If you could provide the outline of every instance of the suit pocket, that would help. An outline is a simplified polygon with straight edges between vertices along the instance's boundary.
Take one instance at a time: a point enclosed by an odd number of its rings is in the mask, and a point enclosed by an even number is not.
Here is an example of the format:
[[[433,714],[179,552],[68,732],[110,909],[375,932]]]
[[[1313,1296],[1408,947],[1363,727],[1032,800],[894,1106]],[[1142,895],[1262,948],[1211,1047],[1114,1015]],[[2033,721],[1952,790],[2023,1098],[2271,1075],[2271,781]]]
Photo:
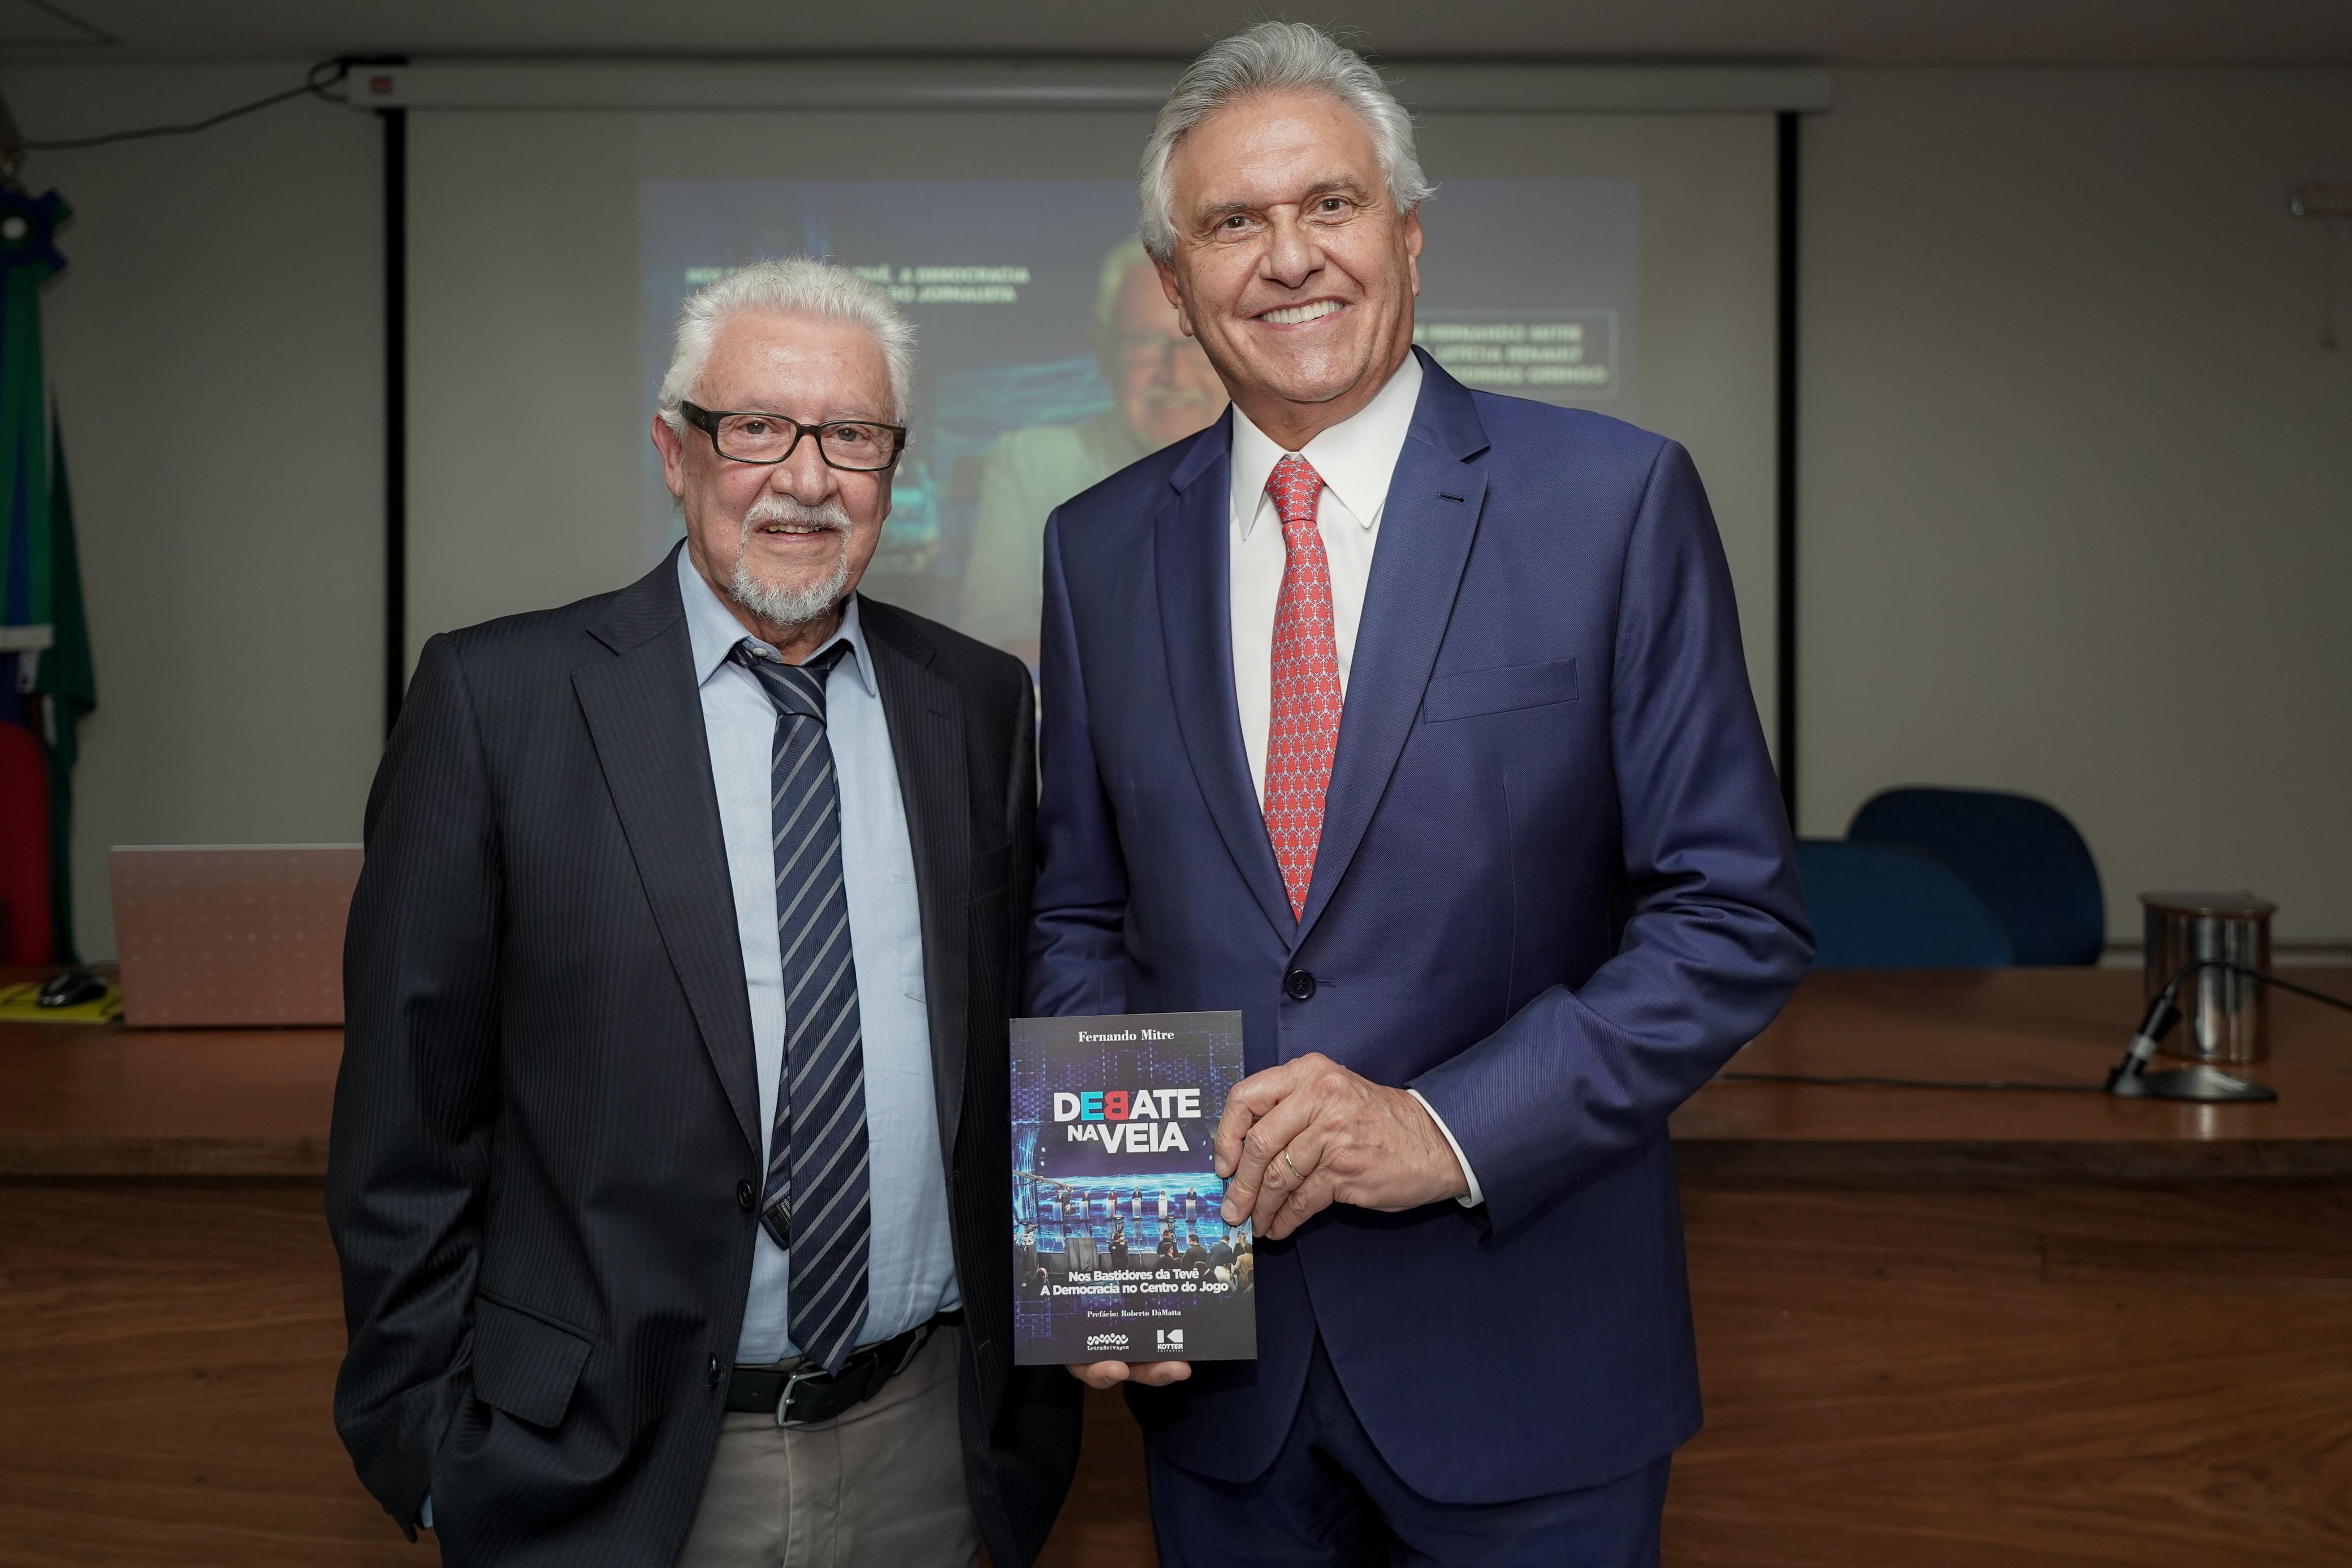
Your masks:
[[[1423,722],[1434,723],[1488,714],[1575,701],[1580,696],[1575,659],[1570,659],[1472,671],[1433,678],[1424,695]]]
[[[479,1292],[476,1296],[472,1354],[472,1380],[475,1396],[483,1402],[533,1427],[552,1427],[561,1424],[592,1347],[587,1338]]]

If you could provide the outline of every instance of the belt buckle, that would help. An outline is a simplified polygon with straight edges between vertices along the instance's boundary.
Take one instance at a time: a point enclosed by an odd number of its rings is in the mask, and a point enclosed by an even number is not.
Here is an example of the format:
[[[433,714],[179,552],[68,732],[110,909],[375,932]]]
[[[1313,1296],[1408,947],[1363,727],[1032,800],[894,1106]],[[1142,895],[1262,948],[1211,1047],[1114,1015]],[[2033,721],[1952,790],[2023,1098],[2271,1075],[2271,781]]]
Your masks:
[[[788,1415],[793,1392],[803,1382],[826,1375],[821,1368],[805,1368],[789,1375],[776,1409],[776,1425],[785,1428],[807,1426],[810,1422],[790,1419]]]

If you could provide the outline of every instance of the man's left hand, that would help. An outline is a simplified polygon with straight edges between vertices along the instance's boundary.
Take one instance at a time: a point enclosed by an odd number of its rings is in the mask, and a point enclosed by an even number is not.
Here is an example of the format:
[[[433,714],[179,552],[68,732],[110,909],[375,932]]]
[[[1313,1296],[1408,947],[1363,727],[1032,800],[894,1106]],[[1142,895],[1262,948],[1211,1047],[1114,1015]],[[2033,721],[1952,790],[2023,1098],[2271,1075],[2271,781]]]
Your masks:
[[[1216,1170],[1229,1182],[1222,1211],[1227,1225],[1249,1216],[1257,1235],[1280,1240],[1334,1201],[1392,1213],[1469,1194],[1469,1182],[1449,1144],[1422,1103],[1407,1092],[1376,1084],[1315,1052],[1244,1079],[1230,1093],[1214,1138]]]

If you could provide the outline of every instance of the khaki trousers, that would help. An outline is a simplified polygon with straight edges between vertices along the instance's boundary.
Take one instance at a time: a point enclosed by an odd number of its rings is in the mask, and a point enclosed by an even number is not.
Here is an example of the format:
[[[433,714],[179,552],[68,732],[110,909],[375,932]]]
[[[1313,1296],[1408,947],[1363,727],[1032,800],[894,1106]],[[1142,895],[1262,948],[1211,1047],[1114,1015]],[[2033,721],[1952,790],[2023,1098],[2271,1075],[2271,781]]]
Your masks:
[[[829,1422],[788,1428],[778,1427],[771,1413],[729,1413],[724,1417],[713,1460],[677,1568],[971,1568],[981,1544],[966,1489],[959,1418],[958,1371],[961,1330],[948,1324],[932,1333],[912,1364],[873,1397]]]

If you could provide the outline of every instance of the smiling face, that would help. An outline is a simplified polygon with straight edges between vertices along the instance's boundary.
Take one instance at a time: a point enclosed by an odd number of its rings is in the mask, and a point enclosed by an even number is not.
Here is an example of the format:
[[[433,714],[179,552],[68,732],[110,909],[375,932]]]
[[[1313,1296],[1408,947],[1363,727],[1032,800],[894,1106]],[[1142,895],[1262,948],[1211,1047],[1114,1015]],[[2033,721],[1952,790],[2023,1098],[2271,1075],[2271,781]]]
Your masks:
[[[1369,402],[1410,350],[1422,232],[1417,214],[1398,211],[1389,197],[1370,130],[1355,113],[1324,93],[1286,91],[1233,103],[1199,124],[1177,145],[1168,168],[1176,248],[1160,278],[1187,330],[1199,340],[1238,407],[1286,449],[1294,450]]]
[[[675,432],[657,416],[651,426],[669,490],[680,502],[691,562],[747,628],[794,661],[814,652],[840,623],[841,606],[870,562],[890,508],[892,472],[846,472],[825,465],[814,438],[803,437],[786,462],[763,466],[719,458],[709,436],[692,426]],[[745,311],[721,322],[690,400],[709,410],[777,413],[808,424],[847,419],[897,423],[887,360],[870,331],[851,323],[765,311]]]

